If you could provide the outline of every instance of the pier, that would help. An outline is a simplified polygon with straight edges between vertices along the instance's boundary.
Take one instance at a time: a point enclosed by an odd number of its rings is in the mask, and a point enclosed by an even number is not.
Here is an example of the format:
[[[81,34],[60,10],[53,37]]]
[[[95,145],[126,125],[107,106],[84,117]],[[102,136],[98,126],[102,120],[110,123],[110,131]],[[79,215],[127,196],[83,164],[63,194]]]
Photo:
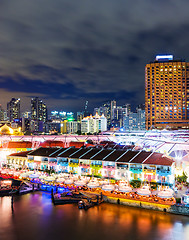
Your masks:
[[[102,195],[93,193],[85,192],[87,191],[83,191],[77,190],[79,191],[72,190],[61,194],[57,193],[53,193],[53,189],[51,193],[52,197],[52,202],[56,205],[71,203],[77,203],[79,209],[83,209],[87,210],[87,209],[96,205],[98,205],[103,202]]]

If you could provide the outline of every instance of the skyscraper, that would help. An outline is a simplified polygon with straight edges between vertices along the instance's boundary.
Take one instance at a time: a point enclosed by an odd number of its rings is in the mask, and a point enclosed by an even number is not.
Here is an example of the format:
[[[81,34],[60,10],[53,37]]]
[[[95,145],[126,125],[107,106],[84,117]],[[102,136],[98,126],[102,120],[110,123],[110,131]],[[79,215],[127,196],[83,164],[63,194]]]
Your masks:
[[[0,106],[0,121],[4,121],[5,119],[4,120],[4,115],[5,111],[3,109],[1,105]]]
[[[20,117],[20,99],[18,99],[12,98],[10,102],[7,103],[7,115],[8,117],[10,122],[11,122],[15,119],[19,119]]]
[[[45,122],[47,119],[47,108],[45,103],[37,97],[31,99],[31,116],[32,120],[36,120]]]
[[[154,127],[159,129],[168,128],[176,129],[181,128],[189,128],[189,64],[183,60],[175,60],[172,55],[160,55],[156,57],[155,61],[150,63],[146,65],[145,70],[145,102],[146,124],[146,129],[150,129]]]

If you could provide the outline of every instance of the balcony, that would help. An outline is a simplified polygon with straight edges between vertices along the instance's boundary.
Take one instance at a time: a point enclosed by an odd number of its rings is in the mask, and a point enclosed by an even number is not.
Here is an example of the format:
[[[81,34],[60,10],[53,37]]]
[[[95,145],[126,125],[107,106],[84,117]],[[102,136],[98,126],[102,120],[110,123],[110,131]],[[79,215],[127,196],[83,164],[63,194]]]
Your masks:
[[[115,169],[115,166],[110,165],[106,165],[102,167],[105,169]]]
[[[90,167],[90,164],[84,163],[80,163],[80,166],[83,167]]]
[[[156,173],[161,175],[162,174],[167,174],[167,175],[171,174],[171,170],[162,169],[158,169],[157,168]]]
[[[79,163],[75,163],[71,162],[69,164],[70,167],[78,167],[79,165]]]
[[[91,164],[90,167],[97,168],[102,168],[102,164]]]
[[[156,171],[156,169],[144,168],[143,167],[143,172],[150,173],[155,173]]]
[[[142,172],[142,168],[134,167],[130,167],[130,169],[129,170],[135,173],[139,173]]]

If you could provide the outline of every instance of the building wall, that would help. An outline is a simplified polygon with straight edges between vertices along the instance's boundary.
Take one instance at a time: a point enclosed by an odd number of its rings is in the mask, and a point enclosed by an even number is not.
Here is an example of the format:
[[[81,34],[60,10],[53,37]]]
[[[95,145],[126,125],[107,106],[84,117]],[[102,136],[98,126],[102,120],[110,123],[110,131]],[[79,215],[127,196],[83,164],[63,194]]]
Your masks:
[[[63,158],[59,157],[55,158],[39,156],[33,156],[29,155],[27,161],[24,157],[21,165],[25,164],[31,169],[53,169],[60,172],[66,172],[75,173],[79,174],[84,175],[88,174],[101,177],[105,177],[114,178],[118,180],[122,180],[121,179],[130,181],[133,180],[145,181],[165,184],[169,185],[174,186],[175,182],[175,165],[169,166],[157,165],[122,163],[102,161],[92,160],[86,159],[84,160],[68,158]],[[17,162],[18,157],[8,156],[7,159],[8,164],[14,166]],[[21,156],[18,160],[21,161]]]
[[[145,100],[146,122],[146,129],[154,128],[164,128],[168,127],[177,129],[178,128],[188,128],[189,118],[189,63],[183,61],[179,61],[173,60],[164,62],[160,61],[156,61],[152,63],[146,65],[145,70]]]

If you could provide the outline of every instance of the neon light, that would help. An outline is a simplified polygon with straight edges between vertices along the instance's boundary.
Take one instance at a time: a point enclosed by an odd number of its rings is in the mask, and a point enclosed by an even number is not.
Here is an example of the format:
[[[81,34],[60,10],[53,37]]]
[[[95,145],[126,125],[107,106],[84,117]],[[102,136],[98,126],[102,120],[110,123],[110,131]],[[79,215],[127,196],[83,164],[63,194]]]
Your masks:
[[[60,115],[66,116],[66,112],[62,111],[64,112],[59,112]]]
[[[169,59],[167,60],[173,60],[173,55],[157,55],[156,58],[157,62],[159,60]]]

